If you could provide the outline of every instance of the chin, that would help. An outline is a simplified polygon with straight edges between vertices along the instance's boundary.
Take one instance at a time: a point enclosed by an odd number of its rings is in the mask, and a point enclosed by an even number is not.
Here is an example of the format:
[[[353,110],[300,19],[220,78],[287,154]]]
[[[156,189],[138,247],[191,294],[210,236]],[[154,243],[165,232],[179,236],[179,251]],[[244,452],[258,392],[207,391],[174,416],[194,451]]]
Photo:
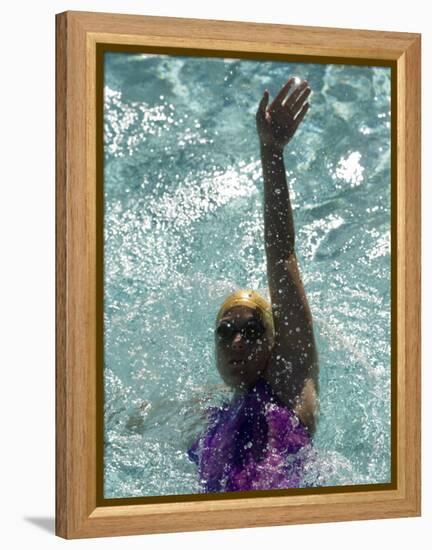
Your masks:
[[[234,359],[227,357],[219,357],[218,370],[221,377],[227,385],[233,388],[249,387],[253,386],[264,373],[266,366],[265,362],[261,357],[251,361],[246,358],[242,359],[237,359],[238,363],[244,362],[244,366],[239,365],[234,367],[233,363]]]
[[[258,380],[260,375],[258,373],[256,376],[239,378],[234,381],[233,384],[234,387],[242,388],[246,388],[253,387],[256,383]]]
[[[250,380],[246,379],[244,376],[239,373],[236,375],[231,374],[233,375],[223,377],[225,383],[232,388],[236,389],[237,388],[246,387],[250,385]]]

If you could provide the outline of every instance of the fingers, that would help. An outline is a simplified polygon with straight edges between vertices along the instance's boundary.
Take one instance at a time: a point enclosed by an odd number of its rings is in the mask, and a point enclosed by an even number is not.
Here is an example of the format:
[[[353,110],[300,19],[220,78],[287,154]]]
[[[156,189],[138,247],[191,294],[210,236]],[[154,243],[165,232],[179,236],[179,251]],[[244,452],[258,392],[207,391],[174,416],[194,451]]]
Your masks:
[[[285,107],[294,114],[296,114],[311,92],[311,90],[308,85],[308,81],[303,81],[292,93],[286,101],[284,102],[283,106]]]
[[[309,103],[305,103],[298,114],[294,120],[294,131],[296,131],[299,125],[300,124],[309,108]]]
[[[269,99],[269,94],[268,90],[265,90],[263,97],[260,102],[259,105],[257,113],[257,118],[264,119]]]
[[[263,98],[261,99],[260,103],[259,108],[261,112],[265,111],[268,104],[269,98],[269,93],[267,89],[264,92]]]
[[[281,89],[275,97],[270,107],[271,110],[276,110],[276,109],[281,107],[283,99],[285,98],[288,92],[294,84],[295,82],[295,77],[292,77],[288,79],[288,80]]]
[[[309,105],[306,101],[311,92],[307,81],[303,81],[297,85],[295,77],[291,77],[281,89],[269,107],[269,91],[266,89],[260,102],[256,113],[257,127],[260,135],[268,131],[275,132],[277,126],[279,132],[286,133],[286,142],[292,137],[309,109]],[[291,93],[288,98],[283,101],[292,86],[294,86]]]

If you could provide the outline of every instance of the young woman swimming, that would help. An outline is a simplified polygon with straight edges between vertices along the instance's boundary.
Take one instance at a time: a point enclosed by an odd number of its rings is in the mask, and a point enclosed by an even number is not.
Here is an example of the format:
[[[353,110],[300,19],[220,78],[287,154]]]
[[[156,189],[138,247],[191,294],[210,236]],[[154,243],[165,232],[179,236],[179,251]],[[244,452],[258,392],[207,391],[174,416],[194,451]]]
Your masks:
[[[318,403],[318,362],[311,314],[303,285],[295,252],[295,231],[283,156],[283,149],[293,137],[309,108],[307,99],[311,91],[307,81],[292,77],[284,85],[269,106],[269,91],[265,91],[257,110],[256,121],[260,145],[264,184],[264,224],[267,271],[271,305],[258,293],[248,289],[236,291],[225,300],[217,314],[215,336],[217,368],[224,382],[235,390],[232,402],[208,410],[208,427],[187,452],[198,467],[203,492],[211,492],[298,487],[301,481],[304,463],[303,449],[310,447],[316,426]]]

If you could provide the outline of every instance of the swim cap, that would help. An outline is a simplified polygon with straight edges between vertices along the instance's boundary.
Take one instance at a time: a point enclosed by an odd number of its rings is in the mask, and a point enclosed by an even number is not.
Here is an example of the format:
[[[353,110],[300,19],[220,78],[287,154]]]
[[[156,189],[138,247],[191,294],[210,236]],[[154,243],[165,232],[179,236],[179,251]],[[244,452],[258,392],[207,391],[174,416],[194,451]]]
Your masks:
[[[260,312],[262,320],[266,330],[267,336],[274,340],[274,330],[273,317],[271,305],[262,295],[255,291],[250,289],[239,289],[227,297],[220,308],[217,316],[216,323],[218,323],[225,313],[227,311],[233,307],[238,306],[245,306]]]

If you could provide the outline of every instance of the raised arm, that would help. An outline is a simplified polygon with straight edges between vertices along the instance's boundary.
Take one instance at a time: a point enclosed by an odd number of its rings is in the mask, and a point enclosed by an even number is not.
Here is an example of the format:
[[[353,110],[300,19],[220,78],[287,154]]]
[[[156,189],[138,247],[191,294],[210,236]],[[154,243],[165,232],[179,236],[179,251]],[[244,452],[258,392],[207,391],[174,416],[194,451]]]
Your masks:
[[[294,409],[313,434],[315,430],[318,386],[318,362],[311,314],[298,266],[295,250],[295,231],[292,210],[286,178],[283,152],[284,148],[292,138],[310,106],[306,101],[311,91],[306,81],[297,82],[296,78],[290,78],[269,106],[269,94],[266,90],[258,108],[256,120],[260,144],[264,183],[264,222],[268,280],[272,304],[275,329],[275,343],[271,359],[264,375],[282,401]]]

